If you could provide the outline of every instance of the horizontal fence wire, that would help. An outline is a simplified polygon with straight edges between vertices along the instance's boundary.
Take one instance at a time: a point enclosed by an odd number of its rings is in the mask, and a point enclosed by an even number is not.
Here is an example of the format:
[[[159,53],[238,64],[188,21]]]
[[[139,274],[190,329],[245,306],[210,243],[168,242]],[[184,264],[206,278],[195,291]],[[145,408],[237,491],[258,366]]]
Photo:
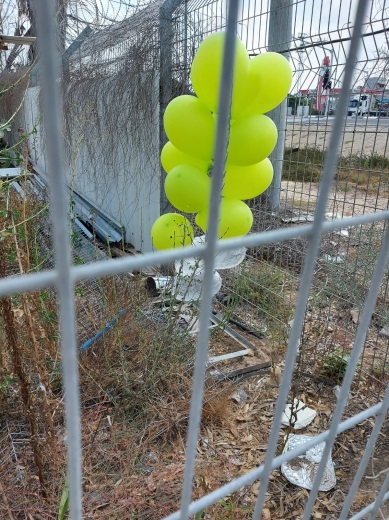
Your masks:
[[[120,273],[135,271],[145,267],[156,265],[166,265],[175,260],[204,256],[205,246],[197,246],[192,248],[155,253],[149,253],[133,258],[123,258],[101,262],[92,262],[88,265],[72,266],[70,270],[73,282]],[[227,239],[217,242],[216,251],[226,251],[242,247],[250,247],[285,241],[289,239],[312,234],[313,226],[309,224],[293,228],[276,230],[252,234],[240,239]],[[57,273],[52,270],[31,274],[27,274],[22,277],[18,276],[0,280],[0,296],[10,295],[25,291],[52,286],[56,285]],[[376,222],[385,222],[389,217],[389,211],[385,211],[375,214],[368,214],[355,217],[344,218],[334,221],[328,221],[323,223],[324,232]]]
[[[46,128],[48,132],[48,168],[50,175],[50,195],[56,258],[56,269],[20,276],[15,276],[0,280],[0,297],[46,287],[57,287],[61,317],[61,334],[66,405],[66,419],[70,492],[70,513],[72,520],[82,519],[82,506],[80,419],[73,287],[76,282],[138,270],[145,267],[170,264],[173,260],[202,256],[205,260],[205,287],[202,299],[200,318],[201,326],[197,347],[181,503],[181,510],[166,517],[166,520],[185,520],[233,492],[259,479],[261,483],[253,517],[259,520],[263,510],[271,472],[320,443],[325,441],[325,448],[304,513],[303,520],[308,520],[311,516],[326,463],[337,436],[370,417],[377,416],[376,422],[353,480],[340,517],[346,518],[379,435],[389,404],[389,386],[382,402],[342,422],[343,411],[362,351],[380,287],[388,261],[389,249],[389,228],[387,224],[377,263],[359,322],[353,348],[329,430],[318,435],[304,445],[275,457],[280,430],[281,419],[291,383],[308,300],[321,240],[326,233],[389,220],[389,210],[324,221],[340,147],[358,50],[364,37],[379,34],[379,30],[361,33],[365,26],[364,17],[369,4],[368,0],[359,0],[350,35],[334,38],[331,30],[332,43],[351,43],[345,57],[346,64],[343,77],[343,85],[328,145],[331,152],[325,159],[313,223],[296,227],[256,232],[245,238],[217,241],[219,203],[224,167],[233,71],[233,60],[227,59],[233,54],[239,4],[234,0],[227,2],[216,2],[211,8],[209,2],[183,2],[177,15],[188,16],[183,9],[189,7],[189,14],[197,9],[208,9],[206,18],[210,20],[208,27],[201,33],[201,38],[220,27],[226,28],[227,36],[224,54],[220,109],[216,138],[215,165],[212,187],[208,239],[206,246],[158,253],[148,253],[136,257],[101,261],[82,266],[71,266],[67,214],[67,202],[63,169],[63,146],[61,134],[62,112],[58,81],[59,74],[55,38],[53,9],[48,0],[40,0],[37,5],[39,35],[41,39],[42,86],[46,96]],[[212,297],[211,290],[215,253],[244,246],[248,248],[268,244],[281,243],[298,237],[306,237],[309,242],[301,277],[298,297],[285,360],[285,369],[282,377],[264,464],[196,501],[191,500],[209,340],[209,329],[205,324],[211,310]],[[375,517],[382,502],[389,499],[389,475],[387,475],[375,502],[350,518]],[[246,41],[259,28],[241,12],[241,29],[246,32]],[[306,41],[302,46],[286,46],[284,51],[305,51],[322,44]],[[185,74],[192,57],[187,55],[187,43],[184,38],[181,43],[185,56],[183,70]],[[263,13],[270,14],[270,2],[263,2]],[[262,47],[258,42],[257,51]]]

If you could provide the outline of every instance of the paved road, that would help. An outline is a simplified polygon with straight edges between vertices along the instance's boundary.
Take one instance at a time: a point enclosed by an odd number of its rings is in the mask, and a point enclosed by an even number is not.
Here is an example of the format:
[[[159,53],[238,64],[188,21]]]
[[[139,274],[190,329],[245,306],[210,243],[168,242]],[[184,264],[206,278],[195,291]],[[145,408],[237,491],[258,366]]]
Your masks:
[[[389,117],[379,117],[381,118],[373,117],[350,117],[352,116],[346,118],[346,127],[365,127],[367,126],[371,127],[389,127]],[[287,121],[288,125],[307,125],[314,126],[312,125],[325,126],[332,125],[333,121],[335,120],[335,116],[328,116],[328,118],[323,116],[316,116],[302,117],[288,116]]]

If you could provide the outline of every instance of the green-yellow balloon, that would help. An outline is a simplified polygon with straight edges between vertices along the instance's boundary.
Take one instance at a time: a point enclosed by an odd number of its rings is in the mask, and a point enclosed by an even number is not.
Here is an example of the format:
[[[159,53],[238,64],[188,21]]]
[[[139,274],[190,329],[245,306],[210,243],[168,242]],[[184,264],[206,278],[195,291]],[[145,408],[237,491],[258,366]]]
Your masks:
[[[164,146],[161,152],[161,163],[163,167],[167,174],[176,166],[183,164],[187,164],[195,167],[206,173],[208,170],[210,163],[201,159],[189,155],[182,152],[178,149],[169,141],[164,145]]]
[[[164,126],[167,136],[174,146],[184,153],[201,159],[209,162],[212,158],[214,143],[214,120],[210,111],[196,96],[185,95],[177,97],[170,102],[165,111],[164,118]]]
[[[241,112],[241,116],[246,116],[249,114],[263,114],[273,109],[281,103],[287,95],[290,90],[292,79],[292,69],[287,59],[279,53],[271,52],[258,55],[250,61],[250,67],[249,78],[246,89],[247,100],[254,100],[246,106],[246,109]]]
[[[264,115],[253,115],[246,118],[239,119],[232,122],[230,132],[230,136],[228,150],[228,164],[232,165],[247,166],[255,164],[264,160],[273,150],[277,141],[277,128],[273,121],[268,117]]]
[[[175,213],[168,213],[159,217],[154,223],[151,230],[151,235],[153,246],[156,249],[160,250],[176,248],[191,245],[194,237],[193,228],[188,219],[182,215]]]
[[[258,196],[264,192],[271,184],[273,177],[273,167],[269,159],[266,158],[259,163],[249,166],[227,166],[222,194],[225,197],[233,199],[247,200]]]
[[[251,229],[253,221],[253,216],[250,208],[245,203],[240,200],[222,198],[220,209],[220,217],[219,238],[222,239],[246,235]],[[205,232],[207,231],[208,221],[208,209],[207,209],[197,214],[195,220],[197,225]]]
[[[193,87],[197,95],[207,106],[213,112],[217,112],[220,86],[220,81],[222,69],[223,55],[226,33],[224,32],[219,32],[211,35],[204,39],[199,47],[192,63],[191,72],[190,76]],[[245,106],[247,102],[246,91],[246,87],[249,77],[249,72],[250,60],[246,49],[242,41],[236,38],[234,73],[233,82],[232,113],[233,117],[241,111]]]
[[[196,213],[206,208],[209,201],[211,181],[207,174],[192,166],[184,164],[176,166],[170,171],[166,177],[164,186],[166,195],[171,204],[179,210],[188,213]]]

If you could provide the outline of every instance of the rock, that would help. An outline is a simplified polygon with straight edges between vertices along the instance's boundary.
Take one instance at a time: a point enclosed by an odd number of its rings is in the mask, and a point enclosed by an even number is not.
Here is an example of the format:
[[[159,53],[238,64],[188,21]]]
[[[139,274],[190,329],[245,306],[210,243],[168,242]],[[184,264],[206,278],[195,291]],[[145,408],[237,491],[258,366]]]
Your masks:
[[[350,310],[350,314],[353,322],[356,324],[358,323],[361,311],[359,310],[361,309],[354,308]]]
[[[380,330],[379,334],[381,335],[389,338],[389,325],[384,327]]]
[[[241,404],[247,401],[248,397],[247,393],[242,389],[240,387],[238,390],[231,395],[231,399],[238,404]]]

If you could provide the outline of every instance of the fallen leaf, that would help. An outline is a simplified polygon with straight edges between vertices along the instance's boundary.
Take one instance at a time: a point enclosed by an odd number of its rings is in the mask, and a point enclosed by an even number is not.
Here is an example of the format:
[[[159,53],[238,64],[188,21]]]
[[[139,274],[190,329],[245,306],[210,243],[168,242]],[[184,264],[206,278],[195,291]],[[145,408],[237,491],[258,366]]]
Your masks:
[[[231,425],[230,428],[229,428],[232,434],[235,438],[238,438],[239,437],[239,433],[235,425]]]
[[[357,324],[359,320],[360,313],[360,309],[355,308],[350,310],[350,313],[353,323]]]

